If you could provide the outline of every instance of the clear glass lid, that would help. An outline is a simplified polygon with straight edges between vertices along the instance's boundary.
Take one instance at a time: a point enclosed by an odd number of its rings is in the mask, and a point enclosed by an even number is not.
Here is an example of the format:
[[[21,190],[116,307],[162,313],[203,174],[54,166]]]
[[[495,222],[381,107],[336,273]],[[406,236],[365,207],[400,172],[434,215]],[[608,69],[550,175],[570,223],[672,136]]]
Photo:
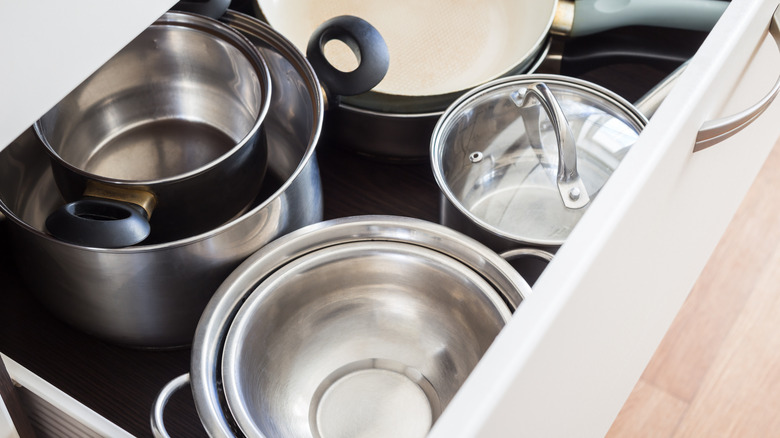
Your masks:
[[[594,84],[566,77],[547,75],[526,75],[494,81],[465,95],[444,113],[435,130],[432,141],[432,161],[437,181],[449,200],[472,220],[496,234],[521,242],[552,245],[561,244],[640,134],[646,120],[632,105],[613,93]]]

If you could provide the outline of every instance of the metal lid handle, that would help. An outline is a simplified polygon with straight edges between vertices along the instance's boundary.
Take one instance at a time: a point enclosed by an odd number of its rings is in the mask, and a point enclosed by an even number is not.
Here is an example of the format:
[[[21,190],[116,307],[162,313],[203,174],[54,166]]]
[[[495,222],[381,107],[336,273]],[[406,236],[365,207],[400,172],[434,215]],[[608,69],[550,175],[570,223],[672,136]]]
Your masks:
[[[516,103],[521,108],[529,106],[529,96],[533,96],[540,104],[551,122],[557,141],[559,157],[557,180],[558,189],[565,207],[572,209],[582,208],[588,204],[590,199],[584,184],[577,171],[577,155],[575,138],[563,111],[547,85],[542,82],[538,82],[518,91]],[[532,133],[528,137],[540,139],[538,135]]]

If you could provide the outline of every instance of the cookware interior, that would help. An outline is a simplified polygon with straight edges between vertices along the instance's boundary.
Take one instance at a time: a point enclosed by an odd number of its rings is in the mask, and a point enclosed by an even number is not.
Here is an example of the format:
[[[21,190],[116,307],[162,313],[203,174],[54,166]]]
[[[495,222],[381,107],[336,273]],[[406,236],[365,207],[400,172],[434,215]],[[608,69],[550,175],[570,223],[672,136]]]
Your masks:
[[[371,436],[424,436],[511,315],[497,291],[477,273],[455,259],[432,250],[409,244],[377,241],[347,243],[315,251],[290,262],[259,284],[236,314],[224,344],[223,379],[228,404],[240,427],[249,435],[311,437],[353,436],[358,430]]]
[[[251,207],[246,212],[222,225],[189,238],[108,250],[65,244],[44,232],[44,221],[50,213],[64,202],[55,183],[48,156],[32,128],[28,129],[0,153],[0,209],[7,218],[1,225],[8,231],[17,268],[28,289],[56,316],[78,329],[112,343],[143,348],[169,348],[192,343],[194,330],[206,304],[225,277],[247,257],[269,242],[296,229],[322,220],[322,193],[315,150],[322,119],[322,103],[316,78],[300,54],[289,49],[279,37],[256,21],[228,11],[223,19],[238,27],[258,47],[269,68],[273,88],[279,90],[273,97],[262,129],[268,140],[268,167],[259,192],[251,192]]]
[[[373,91],[395,95],[418,96],[445,94],[475,86],[508,71],[524,59],[531,58],[547,38],[556,1],[498,1],[491,2],[447,1],[425,2],[402,0],[394,2],[392,8],[380,1],[345,0],[322,2],[307,0],[275,1],[271,0],[257,0],[262,13],[271,25],[287,37],[301,50],[305,50],[307,41],[313,30],[328,18],[340,15],[354,15],[365,19],[377,28],[387,42],[391,61],[387,76]],[[335,63],[348,69],[353,62],[351,52],[334,49],[329,52]]]
[[[205,166],[238,147],[256,123],[264,105],[263,94],[255,68],[237,47],[201,30],[176,26],[153,25],[142,33],[42,118],[39,127],[54,153],[73,167],[101,177],[129,181],[149,181],[179,176]]]
[[[0,201],[22,222],[38,232],[45,234],[45,220],[51,213],[65,202],[56,185],[48,158],[42,145],[32,129],[28,129],[4,150],[0,153],[0,189]],[[295,169],[289,167],[290,163],[287,159],[298,151],[293,148],[286,148],[287,143],[278,137],[273,143],[276,159],[271,160],[269,155],[269,165],[260,190],[256,195],[253,202],[243,211],[236,214],[239,217],[264,202],[278,190]],[[273,132],[279,132],[272,127]],[[146,242],[150,243],[164,243],[162,242]]]

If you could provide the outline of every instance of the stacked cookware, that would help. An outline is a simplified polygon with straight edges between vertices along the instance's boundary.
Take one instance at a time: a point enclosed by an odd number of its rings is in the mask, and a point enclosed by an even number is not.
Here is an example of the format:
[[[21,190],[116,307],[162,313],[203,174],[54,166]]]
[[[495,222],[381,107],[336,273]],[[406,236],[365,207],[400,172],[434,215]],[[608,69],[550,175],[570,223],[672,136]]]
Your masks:
[[[506,5],[506,14],[543,27],[528,41],[500,51],[488,70],[467,78],[454,77],[460,66],[435,71],[456,82],[433,79],[434,89],[419,77],[393,69],[401,50],[391,38],[405,31],[387,29],[389,16],[377,15],[379,31],[355,15],[371,15],[362,4],[311,15],[325,24],[310,28],[286,17],[281,4],[257,2],[260,19],[232,11],[217,10],[213,17],[169,11],[0,153],[0,211],[6,216],[20,273],[43,306],[69,324],[110,342],[138,348],[192,347],[190,371],[163,388],[151,413],[154,434],[166,437],[162,411],[174,391],[189,384],[202,424],[210,436],[425,436],[524,297],[637,138],[648,119],[634,105],[602,86],[560,75],[531,73],[551,57],[551,33],[595,32],[605,27],[591,2],[584,1],[574,21],[563,25],[557,19],[573,6],[568,2],[553,2],[524,11],[520,5]],[[384,160],[428,160],[441,193],[439,224],[399,216],[365,216],[323,221],[323,197],[315,150],[325,122],[341,147]],[[696,2],[694,28],[707,29],[723,10],[724,2]],[[339,55],[327,51],[331,40],[343,41],[357,56],[357,68],[336,67]],[[612,25],[645,24],[651,6],[643,5]]]

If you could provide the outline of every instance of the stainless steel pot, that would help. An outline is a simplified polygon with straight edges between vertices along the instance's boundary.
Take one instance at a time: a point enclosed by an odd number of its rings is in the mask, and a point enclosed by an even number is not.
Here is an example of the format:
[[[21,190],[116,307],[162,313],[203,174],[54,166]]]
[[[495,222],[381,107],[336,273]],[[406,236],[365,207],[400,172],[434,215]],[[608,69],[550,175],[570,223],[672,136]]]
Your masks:
[[[619,163],[637,139],[646,122],[645,117],[628,102],[606,89],[585,81],[555,75],[525,75],[496,80],[465,94],[448,109],[436,125],[431,141],[430,154],[435,179],[442,192],[440,222],[476,238],[499,252],[530,245],[556,247],[562,244]]]
[[[272,89],[268,68],[254,45],[236,31],[213,19],[184,12],[168,12],[140,34],[36,122],[34,128],[50,155],[56,183],[68,204],[55,211],[46,222],[47,230],[56,237],[74,244],[108,248],[128,246],[144,241],[148,244],[177,240],[199,234],[217,227],[243,212],[258,195],[267,164],[267,148],[261,127],[271,101]]]
[[[9,234],[19,273],[35,297],[56,316],[79,329],[114,343],[136,347],[162,348],[190,344],[203,308],[224,278],[246,257],[277,237],[322,219],[322,193],[315,154],[325,105],[319,81],[304,56],[283,37],[258,21],[229,11],[222,19],[246,36],[260,51],[269,68],[274,94],[264,125],[269,147],[268,166],[262,189],[249,209],[221,226],[189,238],[156,244],[114,249],[91,248],[62,242],[43,231],[46,217],[63,202],[56,187],[46,153],[32,130],[26,132],[0,153],[0,210],[7,217],[3,224]]]
[[[377,1],[316,2],[304,0],[282,2],[257,0],[257,13],[300,47],[304,46],[309,33],[319,21],[338,14],[356,15],[371,21],[386,38],[393,61],[387,76],[373,91],[344,99],[334,118],[334,125],[348,129],[332,129],[333,142],[367,155],[395,159],[418,160],[427,158],[429,139],[436,121],[450,104],[467,90],[503,76],[534,72],[547,55],[553,35],[578,36],[626,25],[651,25],[689,29],[709,30],[730,3],[716,0],[652,0],[616,2],[607,0],[494,1],[453,6],[442,2],[396,1],[392,5]]]
[[[336,436],[358,425],[377,434],[401,434],[401,422],[411,428],[405,431],[423,436],[523,298],[532,290],[507,261],[474,240],[442,226],[417,219],[386,216],[363,216],[327,221],[301,229],[270,243],[244,262],[224,282],[204,312],[193,342],[191,377],[193,396],[202,422],[210,436],[235,436],[234,420],[247,436]],[[190,379],[184,375],[162,389],[151,415],[156,436],[167,436],[163,423],[163,409],[170,395]],[[376,412],[376,416],[350,408],[353,402]],[[366,395],[363,383],[378,392]]]

